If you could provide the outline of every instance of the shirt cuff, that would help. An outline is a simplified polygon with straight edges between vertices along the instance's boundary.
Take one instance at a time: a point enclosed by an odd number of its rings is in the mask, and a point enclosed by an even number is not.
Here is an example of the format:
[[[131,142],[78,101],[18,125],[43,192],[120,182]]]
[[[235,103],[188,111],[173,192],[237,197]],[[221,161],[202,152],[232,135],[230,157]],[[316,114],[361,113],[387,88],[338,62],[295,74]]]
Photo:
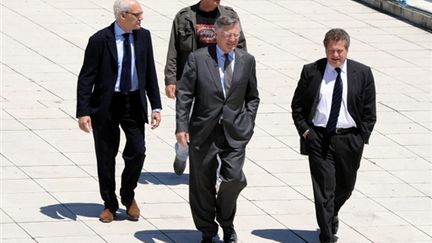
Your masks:
[[[155,112],[160,113],[161,111],[161,109],[153,109],[152,112]]]

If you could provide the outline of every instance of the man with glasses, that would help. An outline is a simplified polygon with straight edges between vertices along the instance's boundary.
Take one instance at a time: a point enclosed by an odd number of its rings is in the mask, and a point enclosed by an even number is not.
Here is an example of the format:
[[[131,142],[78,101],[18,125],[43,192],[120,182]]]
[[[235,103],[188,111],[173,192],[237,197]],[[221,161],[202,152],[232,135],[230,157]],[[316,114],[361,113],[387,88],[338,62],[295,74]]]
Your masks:
[[[104,209],[100,215],[100,221],[108,223],[115,219],[119,205],[115,190],[115,158],[118,152],[120,140],[120,126],[126,136],[126,143],[122,153],[125,165],[121,178],[120,196],[121,202],[126,208],[126,212],[130,220],[137,221],[140,215],[140,211],[136,201],[134,192],[143,166],[146,150],[145,145],[144,124],[148,123],[147,104],[148,97],[152,109],[151,118],[151,129],[159,127],[160,120],[161,102],[154,61],[150,32],[140,27],[143,12],[138,0],[116,0],[114,6],[115,22],[91,36],[85,51],[84,61],[78,78],[77,93],[77,110],[76,115],[79,120],[79,128],[85,132],[93,132],[96,155],[100,193],[104,203]]]
[[[222,15],[229,15],[238,19],[237,13],[230,7],[220,5],[220,0],[200,0],[199,3],[187,7],[182,9],[177,13],[173,22],[171,32],[164,74],[165,74],[166,96],[174,100],[175,96],[176,86],[182,75],[183,69],[189,54],[196,49],[209,46],[216,43],[216,39],[214,25],[216,18]],[[186,166],[185,156],[180,156],[178,151],[173,165],[176,175],[182,175]],[[240,38],[237,45],[238,48],[246,49],[246,41],[242,31],[240,34]],[[177,143],[176,147],[177,151],[182,149]]]
[[[246,185],[246,179],[242,169],[245,159],[245,148],[252,136],[259,102],[254,57],[242,49],[236,48],[241,35],[240,23],[237,18],[229,16],[221,16],[215,21],[216,44],[196,50],[190,54],[181,79],[178,85],[176,105],[176,139],[181,146],[185,146],[189,143],[190,160],[189,193],[190,205],[194,222],[198,230],[202,232],[202,243],[212,242],[218,231],[217,221],[223,230],[223,239],[225,243],[237,242],[237,237],[233,223],[236,211],[237,199],[241,191]],[[221,183],[217,192],[215,187],[218,164],[220,164],[220,171],[219,175]]]

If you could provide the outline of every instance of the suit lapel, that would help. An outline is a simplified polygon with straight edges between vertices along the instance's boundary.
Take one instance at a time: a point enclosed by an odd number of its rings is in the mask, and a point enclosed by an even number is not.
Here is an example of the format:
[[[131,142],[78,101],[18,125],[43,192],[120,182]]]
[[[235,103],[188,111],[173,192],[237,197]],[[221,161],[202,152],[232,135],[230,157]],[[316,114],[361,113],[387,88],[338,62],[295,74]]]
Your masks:
[[[216,46],[214,45],[212,45],[208,47],[208,58],[206,58],[206,63],[211,74],[211,77],[213,82],[216,86],[216,89],[220,92],[218,92],[221,97],[224,98],[222,85],[221,84],[221,80],[218,68],[218,64],[216,50]]]
[[[315,95],[314,99],[316,104],[318,103],[319,99],[319,95],[322,81],[324,76],[325,70],[327,63],[327,59],[321,59],[317,62],[316,66],[317,65],[316,71],[319,72],[315,75],[315,79],[314,79],[312,84],[311,85],[312,89],[310,89],[315,91]]]
[[[312,107],[311,107],[308,119],[310,121],[312,121],[313,117],[315,113],[314,113],[319,102],[320,90],[322,81],[324,76],[325,69],[327,62],[327,60],[328,59],[324,58],[319,60],[316,63],[316,68],[312,69],[312,73],[313,71],[314,73],[309,74],[314,76],[314,78],[310,84],[310,88],[308,89],[312,92],[313,96]]]
[[[114,29],[114,23],[113,22],[108,28],[109,31],[107,31],[106,38],[109,51],[112,56],[117,63],[118,61],[117,50],[116,45]]]
[[[347,104],[349,108],[352,103],[353,105],[353,97],[355,97],[355,93],[358,88],[357,86],[359,82],[357,82],[358,77],[355,69],[353,66],[352,62],[349,60],[347,60]],[[349,111],[352,109],[348,108],[348,112]]]
[[[135,30],[131,33],[133,33],[134,45],[135,62],[135,66],[137,73],[137,77],[139,81],[139,86],[144,86],[144,79],[140,78],[145,76],[142,74],[143,70],[143,65],[139,65],[146,62],[145,59],[146,55],[145,51],[146,51],[144,40],[144,38],[138,38],[138,32],[139,31]]]

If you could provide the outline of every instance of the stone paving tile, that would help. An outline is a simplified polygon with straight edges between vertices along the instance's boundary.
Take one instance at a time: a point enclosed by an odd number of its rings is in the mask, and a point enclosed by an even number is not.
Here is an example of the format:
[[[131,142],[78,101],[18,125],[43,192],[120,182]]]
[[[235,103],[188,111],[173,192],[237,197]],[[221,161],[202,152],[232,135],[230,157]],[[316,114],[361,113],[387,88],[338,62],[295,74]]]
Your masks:
[[[227,0],[222,3],[234,7],[240,15],[248,43],[248,49],[256,58],[261,101],[254,137],[248,148],[245,170],[249,185],[240,196],[236,221],[240,242],[317,242],[318,235],[314,212],[311,183],[307,158],[298,154],[298,136],[292,121],[290,103],[302,66],[323,56],[322,38],[328,29],[336,26],[346,28],[353,38],[349,57],[370,65],[376,78],[378,121],[369,145],[365,147],[356,190],[341,212],[340,242],[430,242],[432,238],[432,139],[432,105],[431,53],[432,34],[353,1],[335,1]],[[98,0],[76,2],[47,0],[9,1],[2,2],[3,25],[0,33],[2,41],[2,82],[0,96],[1,165],[0,242],[7,242],[199,242],[200,236],[193,224],[188,203],[188,168],[183,176],[173,175],[175,102],[163,97],[163,121],[160,128],[146,133],[148,153],[137,191],[137,199],[142,211],[139,223],[126,221],[124,207],[119,210],[120,220],[107,224],[100,223],[97,217],[103,206],[99,197],[96,167],[92,136],[79,131],[75,118],[76,79],[80,69],[84,51],[89,35],[113,22],[112,1]],[[142,2],[145,15],[143,26],[152,31],[157,72],[163,96],[163,71],[172,18],[179,9],[197,1],[148,0]],[[118,183],[123,164],[121,160],[122,141],[116,170]]]
[[[53,221],[51,222],[37,222],[19,223],[20,227],[22,227],[27,233],[33,237],[37,238],[41,237],[72,236],[96,236],[95,232],[84,224],[83,222],[79,221]]]

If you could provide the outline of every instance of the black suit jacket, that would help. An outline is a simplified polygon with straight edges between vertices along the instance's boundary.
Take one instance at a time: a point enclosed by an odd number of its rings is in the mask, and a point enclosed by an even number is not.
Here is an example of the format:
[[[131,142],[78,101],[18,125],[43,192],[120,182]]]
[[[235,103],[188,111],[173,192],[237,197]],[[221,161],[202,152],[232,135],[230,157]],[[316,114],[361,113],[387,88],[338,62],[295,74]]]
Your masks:
[[[348,111],[354,120],[365,143],[368,143],[370,135],[376,121],[376,106],[374,78],[369,67],[357,62],[347,59],[347,72],[348,94],[347,99],[348,107]],[[313,63],[304,65],[299,82],[294,94],[291,105],[294,123],[301,138],[301,151],[303,154],[307,153],[304,149],[304,144],[303,133],[313,126],[312,120],[314,116],[319,99],[320,88],[325,69],[328,59],[324,58]]]
[[[92,119],[92,125],[97,126],[103,123],[108,115],[115,84],[118,73],[118,62],[113,22],[110,26],[99,31],[90,37],[86,50],[82,68],[78,78],[77,95],[77,109],[76,114],[77,118],[83,116],[90,115]],[[146,123],[148,123],[147,114],[147,95],[151,105],[152,109],[161,109],[161,102],[154,61],[151,37],[148,30],[142,28],[133,31],[134,45],[137,74],[138,78],[143,118]]]
[[[259,96],[257,86],[255,63],[254,57],[243,50],[239,49],[235,49],[235,62],[231,87],[226,98],[224,97],[218,69],[216,53],[216,45],[212,45],[208,47],[199,49],[190,54],[181,79],[178,85],[176,108],[176,132],[189,132],[192,145],[198,146],[207,139],[213,130],[221,116],[223,117],[223,126],[225,135],[228,142],[233,148],[243,147],[247,144],[252,136],[259,102]],[[192,107],[192,113],[190,113]]]

